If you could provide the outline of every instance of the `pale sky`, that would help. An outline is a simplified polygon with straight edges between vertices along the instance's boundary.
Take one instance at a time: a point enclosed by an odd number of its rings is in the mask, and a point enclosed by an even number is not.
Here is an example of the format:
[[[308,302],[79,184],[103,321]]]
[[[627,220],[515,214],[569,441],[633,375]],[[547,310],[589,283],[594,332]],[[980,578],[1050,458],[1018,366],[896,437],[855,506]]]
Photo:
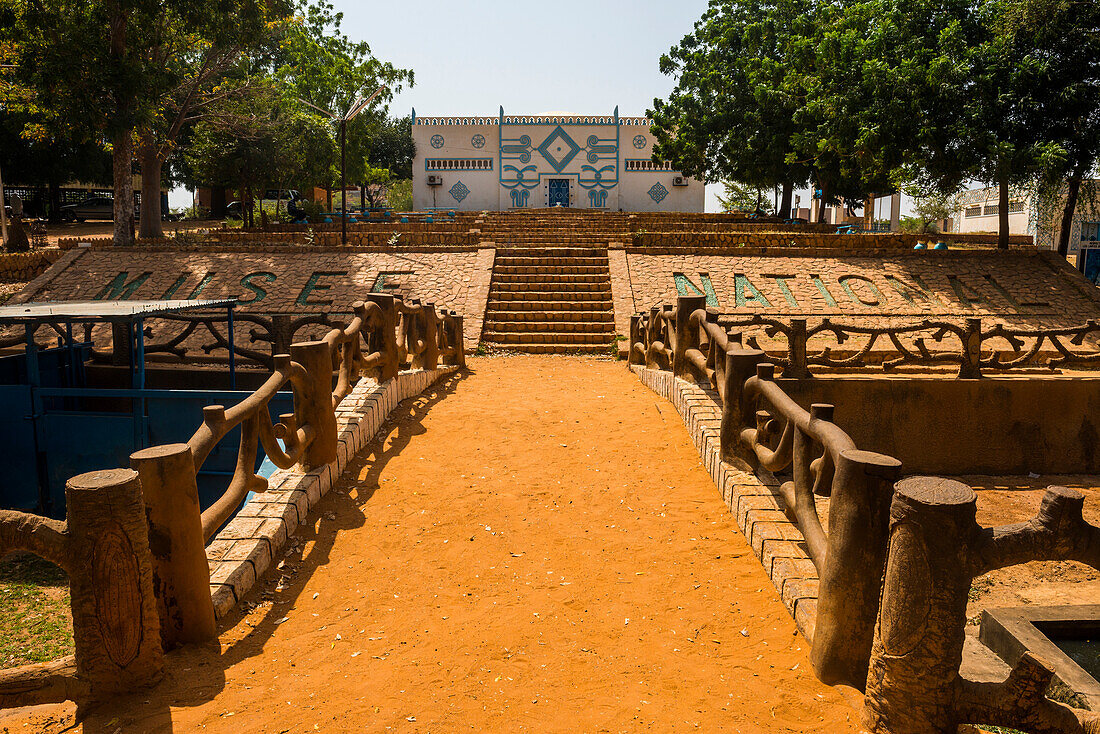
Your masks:
[[[707,0],[561,0],[543,5],[522,0],[420,0],[400,2],[333,0],[336,9],[345,13],[343,32],[353,39],[368,41],[375,57],[415,71],[415,86],[399,93],[390,105],[391,115],[402,116],[414,108],[420,116],[495,116],[502,104],[508,114],[538,115],[552,112],[591,115],[609,115],[617,104],[622,116],[643,116],[655,97],[664,97],[675,83],[658,70],[658,59],[689,32],[707,7]],[[171,206],[190,205],[190,194],[173,191]],[[707,211],[717,211],[716,186],[708,186]],[[804,207],[808,202],[808,192],[801,192]]]

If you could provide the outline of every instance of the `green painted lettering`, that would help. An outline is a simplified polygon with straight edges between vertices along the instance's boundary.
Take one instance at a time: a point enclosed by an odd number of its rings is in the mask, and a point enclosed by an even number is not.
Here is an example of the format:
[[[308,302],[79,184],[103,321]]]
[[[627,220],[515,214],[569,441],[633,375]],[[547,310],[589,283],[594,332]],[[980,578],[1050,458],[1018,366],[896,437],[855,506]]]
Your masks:
[[[186,280],[188,274],[181,274],[176,280],[162,295],[162,299],[171,299]]]
[[[332,285],[324,285],[317,282],[324,277],[329,277],[346,276],[348,271],[316,271],[311,276],[296,299],[296,304],[301,306],[312,305],[331,305],[333,300],[310,300],[309,297],[312,292],[317,291],[326,291],[330,289]]]
[[[734,285],[736,306],[739,308],[749,305],[756,306],[762,306],[766,308],[771,308],[772,304],[751,282],[744,274],[739,273],[735,275]]]
[[[187,298],[191,299],[196,299],[213,279],[215,274],[213,273],[207,273],[200,282],[190,294]]]
[[[965,306],[973,308],[976,304],[983,303],[985,300],[977,290],[963,282],[958,276],[948,274],[948,278],[954,292],[959,301]]]
[[[881,292],[870,279],[864,276],[856,275],[846,275],[841,277],[837,280],[852,301],[867,306],[881,306],[884,298]],[[864,283],[869,287],[872,292],[874,300],[867,300],[855,292],[852,285],[852,281]]]
[[[826,304],[831,307],[837,307],[837,303],[821,279],[818,275],[810,275],[811,279],[825,300]]]
[[[679,295],[705,295],[707,306],[719,307],[718,300],[708,273],[704,272],[699,273],[702,289],[694,284],[684,273],[676,272],[672,274]],[[689,286],[694,293],[688,292]]]
[[[249,289],[253,295],[249,300],[244,300],[238,297],[238,303],[242,305],[255,303],[264,299],[268,294],[265,288],[260,285],[253,283],[253,280],[260,279],[269,283],[274,282],[277,278],[275,273],[263,271],[250,273],[242,277],[240,281],[241,286]]]
[[[763,277],[769,277],[775,280],[777,286],[789,306],[796,307],[800,305],[790,289],[786,281],[795,279],[796,276],[786,275],[766,275]]]
[[[399,288],[399,284],[392,284],[386,281],[389,276],[404,275],[412,275],[413,271],[382,271],[376,277],[370,292],[381,293]]]
[[[1019,301],[1004,287],[1000,284],[990,275],[986,274],[984,277],[994,289],[1006,299],[1009,303],[1015,307],[1045,307],[1051,305],[1047,301]]]
[[[916,305],[916,299],[920,299],[932,306],[941,303],[935,295],[917,275],[911,276],[914,283],[906,283],[896,276],[892,275],[885,275],[887,281],[904,301],[912,305]]]
[[[153,274],[150,272],[144,272],[127,283],[128,272],[121,272],[95,296],[93,300],[126,300]]]

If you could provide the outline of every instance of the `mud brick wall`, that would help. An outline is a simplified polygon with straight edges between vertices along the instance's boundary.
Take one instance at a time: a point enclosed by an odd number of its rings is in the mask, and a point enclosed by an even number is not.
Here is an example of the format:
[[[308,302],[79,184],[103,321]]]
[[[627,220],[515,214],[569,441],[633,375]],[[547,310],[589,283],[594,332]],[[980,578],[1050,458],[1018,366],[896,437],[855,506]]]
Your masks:
[[[494,257],[493,249],[471,249],[397,252],[363,248],[326,248],[230,246],[185,248],[162,246],[141,246],[132,248],[78,248],[70,251],[52,268],[17,295],[13,302],[36,300],[139,300],[169,298],[239,298],[238,313],[330,314],[338,318],[349,314],[351,305],[373,291],[391,293],[407,299],[418,298],[464,315],[465,339],[470,348],[476,346],[485,309]]]
[[[918,243],[941,242],[972,245],[995,245],[998,236],[981,234],[959,235],[923,235],[898,233],[884,234],[835,234],[835,225],[829,225],[823,230],[821,225],[741,225],[729,224],[703,231],[695,227],[685,230],[678,228],[674,231],[636,231],[632,236],[630,245],[658,252],[665,250],[672,252],[686,248],[733,250],[739,248],[806,248],[840,250],[858,250],[877,249],[912,250]],[[1011,243],[1014,247],[1032,247],[1032,238],[1028,236],[1013,236]]]
[[[747,316],[758,314],[779,318],[802,317],[828,317],[845,324],[881,325],[894,321],[912,322],[925,318],[959,320],[974,316],[1021,327],[1055,327],[1081,324],[1092,318],[1100,318],[1100,292],[1064,261],[1049,253],[1013,251],[894,251],[827,254],[820,251],[747,251],[739,255],[654,255],[629,247],[625,255],[633,313],[676,300],[678,295],[706,294],[711,305],[728,315]]]
[[[61,257],[61,250],[54,248],[47,248],[20,253],[0,253],[0,281],[12,281],[16,282],[29,281],[37,277]]]

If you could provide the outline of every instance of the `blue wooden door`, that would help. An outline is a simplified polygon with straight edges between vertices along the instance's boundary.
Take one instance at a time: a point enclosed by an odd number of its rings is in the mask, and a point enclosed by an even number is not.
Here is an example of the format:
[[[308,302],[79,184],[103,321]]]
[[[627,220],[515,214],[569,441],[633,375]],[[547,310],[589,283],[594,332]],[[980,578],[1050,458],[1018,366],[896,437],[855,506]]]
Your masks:
[[[569,196],[569,179],[550,179],[548,183],[549,195],[548,205],[552,207],[559,205],[566,208],[570,205]]]

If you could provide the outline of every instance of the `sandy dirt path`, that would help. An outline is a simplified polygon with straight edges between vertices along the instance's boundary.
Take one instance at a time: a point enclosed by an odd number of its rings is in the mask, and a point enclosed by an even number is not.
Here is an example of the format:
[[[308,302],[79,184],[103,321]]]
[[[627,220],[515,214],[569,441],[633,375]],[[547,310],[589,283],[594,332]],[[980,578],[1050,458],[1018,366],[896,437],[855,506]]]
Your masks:
[[[301,547],[271,579],[248,599],[257,606],[228,620],[217,648],[172,653],[167,680],[152,691],[108,705],[85,722],[84,732],[492,731],[497,732],[857,732],[857,714],[837,691],[817,682],[810,671],[808,649],[702,467],[674,408],[641,385],[621,363],[578,358],[507,357],[471,360],[471,371],[399,406],[375,443],[363,450],[319,508],[315,525],[298,530]]]

